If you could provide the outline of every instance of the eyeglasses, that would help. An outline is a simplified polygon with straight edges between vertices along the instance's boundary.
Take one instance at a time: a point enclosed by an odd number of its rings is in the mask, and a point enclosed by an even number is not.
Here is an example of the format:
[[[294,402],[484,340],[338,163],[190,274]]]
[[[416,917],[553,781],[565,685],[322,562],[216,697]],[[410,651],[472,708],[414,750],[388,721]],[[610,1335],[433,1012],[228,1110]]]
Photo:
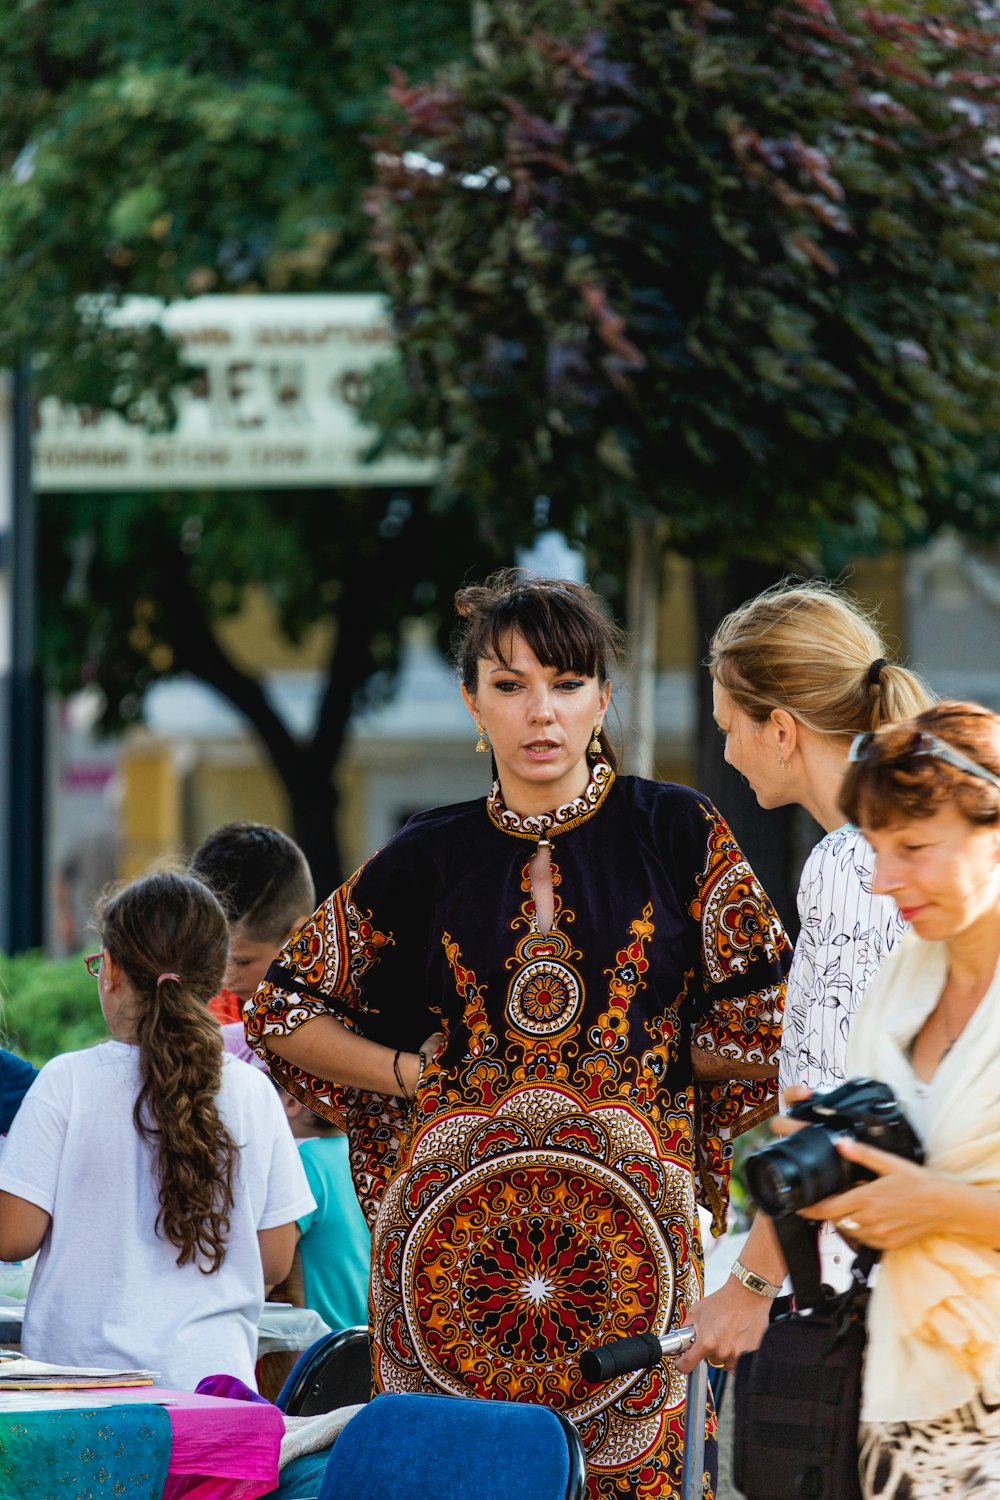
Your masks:
[[[103,955],[102,951],[94,954],[89,955],[84,958],[85,967],[90,975],[95,978],[99,977]]]
[[[963,772],[984,780],[1000,789],[1000,777],[965,755],[942,739],[924,731],[917,731],[912,738],[911,744],[902,752],[892,759],[894,764],[916,757],[930,757],[946,763]],[[852,741],[848,754],[849,763],[858,763],[867,759],[873,746],[878,742],[878,731],[867,731],[856,735]]]

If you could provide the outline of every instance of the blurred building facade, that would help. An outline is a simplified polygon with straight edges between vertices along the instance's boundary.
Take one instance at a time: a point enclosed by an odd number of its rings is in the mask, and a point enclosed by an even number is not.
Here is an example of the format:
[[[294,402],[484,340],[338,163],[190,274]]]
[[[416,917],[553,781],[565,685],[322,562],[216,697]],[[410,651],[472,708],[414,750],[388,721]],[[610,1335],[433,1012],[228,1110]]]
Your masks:
[[[163,681],[148,694],[142,723],[116,744],[97,740],[87,730],[86,697],[56,715],[50,783],[54,892],[51,943],[64,952],[72,929],[61,910],[70,900],[79,929],[95,887],[114,874],[128,879],[159,859],[185,857],[210,830],[229,819],[251,818],[291,829],[285,794],[250,730],[230,705],[196,680]],[[341,799],[340,835],[345,868],[354,868],[418,810],[484,794],[490,761],[474,753],[475,732],[459,695],[456,676],[423,629],[411,631],[394,698],[355,718],[339,774]],[[937,691],[974,696],[1000,709],[1000,571],[946,539],[916,555],[858,563],[847,585],[865,601],[878,606],[894,648],[928,677]],[[664,564],[656,689],[656,773],[664,779],[694,781],[697,650],[689,564],[669,555]],[[317,708],[323,640],[320,632],[293,653],[278,641],[265,608],[256,600],[227,630],[227,647],[264,665],[268,695],[292,729],[305,734]],[[621,700],[609,719],[620,746],[629,743],[628,703]]]

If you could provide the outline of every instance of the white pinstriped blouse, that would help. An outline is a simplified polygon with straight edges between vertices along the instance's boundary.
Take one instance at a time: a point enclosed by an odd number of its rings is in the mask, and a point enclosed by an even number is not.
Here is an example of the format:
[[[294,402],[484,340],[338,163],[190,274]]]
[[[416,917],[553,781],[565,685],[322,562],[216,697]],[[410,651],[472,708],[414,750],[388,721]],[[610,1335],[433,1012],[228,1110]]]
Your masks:
[[[849,824],[832,831],[816,844],[803,867],[797,898],[801,926],[788,979],[779,1067],[780,1090],[800,1082],[815,1090],[829,1089],[844,1081],[847,1039],[851,1020],[872,977],[907,929],[890,897],[874,895],[870,889],[875,857],[859,831]]]

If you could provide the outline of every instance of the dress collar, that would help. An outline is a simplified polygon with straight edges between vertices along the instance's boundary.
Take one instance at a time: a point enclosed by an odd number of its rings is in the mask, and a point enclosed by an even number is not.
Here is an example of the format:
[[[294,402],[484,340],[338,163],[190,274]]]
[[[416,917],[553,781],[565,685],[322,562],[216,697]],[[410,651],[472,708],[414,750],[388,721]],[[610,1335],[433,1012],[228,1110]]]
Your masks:
[[[555,835],[563,833],[587,820],[597,811],[615,780],[615,773],[609,763],[599,759],[592,767],[590,782],[582,794],[550,812],[522,817],[504,806],[499,781],[495,781],[487,797],[487,812],[491,822],[499,829],[516,837],[547,843]]]

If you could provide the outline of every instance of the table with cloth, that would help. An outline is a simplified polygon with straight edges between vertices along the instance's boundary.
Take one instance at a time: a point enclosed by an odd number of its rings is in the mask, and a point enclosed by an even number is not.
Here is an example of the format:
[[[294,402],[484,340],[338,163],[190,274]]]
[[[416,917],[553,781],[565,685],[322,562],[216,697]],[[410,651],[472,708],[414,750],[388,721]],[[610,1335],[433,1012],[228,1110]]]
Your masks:
[[[275,1487],[284,1422],[281,1412],[267,1403],[234,1400],[149,1386],[61,1392],[6,1393],[0,1393],[0,1495],[5,1500],[34,1500],[29,1480],[38,1486],[45,1477],[38,1468],[58,1456],[59,1474],[53,1473],[48,1488],[37,1489],[38,1500],[44,1495],[112,1497],[144,1496],[152,1490],[141,1488],[142,1444],[115,1439],[112,1415],[127,1408],[140,1429],[147,1419],[153,1431],[165,1412],[171,1430],[163,1500],[256,1500]],[[73,1464],[83,1464],[89,1482],[85,1489],[72,1489]]]

